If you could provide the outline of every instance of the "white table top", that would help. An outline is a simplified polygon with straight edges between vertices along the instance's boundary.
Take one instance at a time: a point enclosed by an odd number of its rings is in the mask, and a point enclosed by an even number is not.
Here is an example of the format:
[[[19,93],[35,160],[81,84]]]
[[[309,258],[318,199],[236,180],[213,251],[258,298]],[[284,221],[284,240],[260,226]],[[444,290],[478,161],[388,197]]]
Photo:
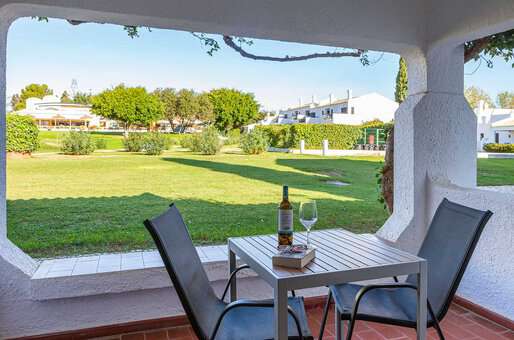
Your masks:
[[[229,249],[237,255],[269,283],[279,280],[295,282],[294,288],[304,288],[333,283],[335,274],[340,281],[343,275],[346,282],[365,280],[392,275],[401,275],[415,273],[419,271],[419,263],[425,261],[418,257],[387,245],[375,239],[340,229],[310,232],[310,243],[316,247],[316,258],[302,269],[293,269],[272,265],[272,256],[276,253],[277,239],[276,235],[268,235],[233,238],[229,239]],[[294,243],[306,243],[306,233],[294,233]]]

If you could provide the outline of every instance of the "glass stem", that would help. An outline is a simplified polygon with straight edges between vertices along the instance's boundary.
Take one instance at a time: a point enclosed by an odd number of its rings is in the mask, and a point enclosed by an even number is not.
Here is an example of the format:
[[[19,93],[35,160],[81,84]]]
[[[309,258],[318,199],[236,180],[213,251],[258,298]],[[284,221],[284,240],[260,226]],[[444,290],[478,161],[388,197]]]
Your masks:
[[[310,235],[310,230],[307,230],[307,248],[309,248],[310,244],[309,233]]]

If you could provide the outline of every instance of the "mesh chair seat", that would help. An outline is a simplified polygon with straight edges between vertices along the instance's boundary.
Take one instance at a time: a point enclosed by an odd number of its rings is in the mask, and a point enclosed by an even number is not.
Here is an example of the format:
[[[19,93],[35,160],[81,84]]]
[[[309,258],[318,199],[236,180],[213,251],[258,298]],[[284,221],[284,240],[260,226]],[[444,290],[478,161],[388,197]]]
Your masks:
[[[378,322],[410,327],[416,327],[416,315],[417,299],[415,290],[407,289],[376,289],[368,292],[363,298],[360,305],[357,318],[363,320]],[[343,320],[349,320],[357,293],[365,285],[353,284],[340,284],[330,286],[335,305],[339,308]],[[430,315],[428,315],[428,325],[430,326],[432,322]]]
[[[272,339],[274,336],[274,330],[273,326],[274,314],[273,308],[255,307],[245,307],[233,310],[227,313],[220,326],[216,339],[247,340],[255,340]],[[299,297],[291,297],[288,301],[289,306],[296,312],[299,318],[304,339],[309,340],[313,339],[308,326],[306,313],[304,307],[303,298]],[[290,314],[288,317],[288,327],[289,339],[299,339],[296,325]],[[263,302],[273,302],[271,299]]]

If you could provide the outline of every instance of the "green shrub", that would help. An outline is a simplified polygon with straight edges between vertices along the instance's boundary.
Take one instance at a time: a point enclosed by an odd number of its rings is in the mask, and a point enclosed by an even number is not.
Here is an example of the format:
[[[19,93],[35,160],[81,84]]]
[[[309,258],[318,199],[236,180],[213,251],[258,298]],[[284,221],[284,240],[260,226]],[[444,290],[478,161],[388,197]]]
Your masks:
[[[107,141],[104,139],[96,139],[95,141],[96,149],[107,149]]]
[[[268,139],[269,143],[272,147],[281,148],[288,148],[293,147],[292,142],[291,129],[292,125],[269,125],[265,126],[257,126],[255,130],[260,130],[264,132]]]
[[[61,150],[64,154],[77,155],[87,155],[94,152],[96,146],[94,141],[90,134],[83,132],[70,131],[64,135],[61,141]]]
[[[39,131],[35,122],[30,116],[25,116],[14,114],[7,114],[7,152],[31,153],[37,150],[39,146]]]
[[[243,151],[247,154],[259,154],[267,150],[268,146],[268,138],[263,130],[255,129],[250,132],[242,135],[241,134],[240,142],[240,146]]]
[[[145,137],[144,134],[140,133],[130,133],[125,137],[123,141],[124,146],[126,151],[133,152],[139,152],[143,151],[143,145]]]
[[[485,144],[483,147],[484,150],[488,152],[507,153],[514,153],[514,144],[506,144],[488,143],[490,144]]]
[[[203,130],[198,136],[198,142],[197,140],[199,150],[198,151],[206,155],[213,155],[218,153],[221,149],[222,143],[219,137],[217,129],[212,126]],[[192,151],[195,151],[196,145],[194,145]]]
[[[189,134],[185,135],[181,140],[180,138],[180,146],[184,148],[190,149],[193,152],[200,152],[200,136],[199,132],[194,134]]]
[[[227,133],[227,139],[225,143],[227,145],[236,145],[240,143],[241,134],[239,129],[233,129]]]
[[[147,155],[160,155],[163,151],[168,149],[170,145],[170,140],[164,135],[160,133],[156,132],[145,134],[143,140],[142,144],[142,148]]]
[[[357,126],[334,124],[294,124],[292,125],[281,125],[259,126],[256,128],[263,131],[268,136],[271,146],[281,148],[299,148],[300,140],[305,140],[305,147],[309,149],[318,149],[322,148],[322,140],[328,139],[330,149],[352,149],[361,135],[361,128]]]

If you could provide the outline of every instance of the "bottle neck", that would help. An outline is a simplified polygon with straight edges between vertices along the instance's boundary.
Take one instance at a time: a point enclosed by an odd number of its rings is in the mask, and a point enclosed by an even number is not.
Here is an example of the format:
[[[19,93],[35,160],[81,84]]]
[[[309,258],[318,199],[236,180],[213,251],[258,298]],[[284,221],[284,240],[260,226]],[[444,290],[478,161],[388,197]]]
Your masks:
[[[288,200],[288,188],[289,187],[285,186],[283,188],[283,198],[284,200]]]

